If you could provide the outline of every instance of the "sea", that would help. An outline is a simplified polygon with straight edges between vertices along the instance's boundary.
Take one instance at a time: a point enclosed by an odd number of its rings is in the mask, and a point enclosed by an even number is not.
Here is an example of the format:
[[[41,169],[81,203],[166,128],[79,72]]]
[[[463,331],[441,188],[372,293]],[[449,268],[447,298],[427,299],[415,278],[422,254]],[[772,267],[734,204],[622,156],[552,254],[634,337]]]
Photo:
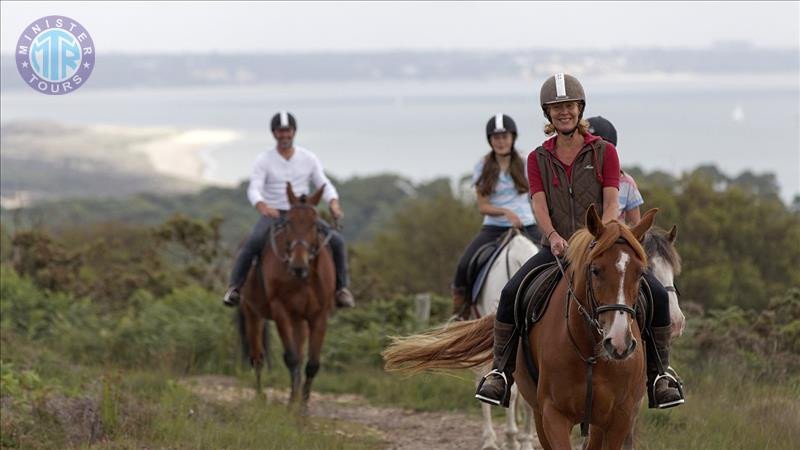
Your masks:
[[[341,179],[393,172],[420,182],[443,176],[455,180],[470,172],[479,158],[489,150],[484,133],[486,121],[499,111],[514,118],[520,130],[517,147],[526,154],[545,139],[542,129],[545,121],[537,100],[542,80],[531,78],[506,79],[342,81],[169,88],[92,89],[91,80],[79,90],[63,96],[45,96],[29,89],[1,92],[0,117],[3,123],[18,121],[60,122],[66,124],[141,127],[168,127],[189,131],[204,131],[198,136],[209,136],[208,144],[198,146],[204,169],[198,176],[210,183],[231,185],[248,178],[256,155],[274,146],[268,123],[275,111],[289,110],[298,120],[296,144],[316,152],[328,173]],[[618,149],[623,166],[665,171],[676,175],[704,164],[713,164],[732,177],[744,171],[775,173],[785,202],[800,194],[800,81],[797,74],[755,75],[654,74],[583,77],[587,98],[586,117],[600,115],[615,123],[619,137]],[[215,133],[224,133],[227,139],[215,139]]]

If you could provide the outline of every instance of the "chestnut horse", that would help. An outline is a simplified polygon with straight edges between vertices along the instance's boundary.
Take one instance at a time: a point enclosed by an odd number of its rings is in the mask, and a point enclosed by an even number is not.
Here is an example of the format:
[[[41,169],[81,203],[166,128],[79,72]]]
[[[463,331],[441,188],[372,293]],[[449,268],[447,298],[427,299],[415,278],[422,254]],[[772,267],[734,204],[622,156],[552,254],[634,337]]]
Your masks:
[[[264,361],[264,351],[261,337],[266,318],[275,321],[284,349],[284,361],[291,375],[291,392],[289,404],[297,404],[302,400],[302,410],[306,411],[312,382],[320,367],[320,355],[328,320],[333,307],[335,287],[335,269],[327,241],[330,235],[324,235],[319,225],[316,207],[323,193],[324,185],[309,197],[304,195],[297,197],[287,182],[287,194],[290,204],[285,220],[271,227],[269,241],[262,251],[259,259],[260,265],[252,267],[242,291],[241,309],[250,350],[250,360],[256,374],[257,391],[261,392],[261,372]],[[300,367],[304,358],[303,350],[307,337],[309,341],[309,352],[301,398],[300,393],[301,376]]]
[[[528,335],[530,347],[518,351],[515,378],[523,396],[533,408],[539,440],[545,449],[571,449],[570,433],[575,424],[585,422],[589,427],[588,449],[619,449],[632,429],[645,389],[645,359],[641,333],[634,316],[641,278],[646,267],[647,258],[640,242],[653,222],[656,210],[647,211],[639,223],[631,229],[616,221],[603,224],[594,207],[589,207],[586,218],[587,227],[576,232],[570,240],[566,258],[569,265],[550,297],[550,305]],[[383,353],[387,369],[414,372],[430,369],[452,369],[474,367],[487,363],[492,357],[494,314],[478,320],[457,323],[419,335],[396,339]],[[526,367],[526,352],[539,369],[539,382],[534,382]]]

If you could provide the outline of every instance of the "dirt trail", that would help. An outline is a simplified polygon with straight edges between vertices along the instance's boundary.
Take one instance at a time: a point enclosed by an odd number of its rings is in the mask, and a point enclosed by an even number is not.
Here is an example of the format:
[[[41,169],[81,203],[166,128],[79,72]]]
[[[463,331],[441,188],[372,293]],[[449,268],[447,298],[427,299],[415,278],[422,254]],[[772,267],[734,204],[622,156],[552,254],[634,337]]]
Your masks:
[[[397,408],[371,406],[363,397],[348,394],[340,395],[323,394],[312,392],[309,408],[311,416],[359,424],[387,443],[387,448],[396,450],[437,449],[447,450],[476,449],[480,447],[482,430],[479,417],[449,412],[418,412]],[[200,376],[186,379],[182,383],[195,394],[213,402],[238,402],[255,397],[255,389],[242,387],[236,378],[217,376]],[[272,402],[285,403],[288,398],[288,392],[284,390],[265,389],[268,400]],[[505,425],[496,424],[495,429],[500,446],[505,440]],[[535,449],[540,448],[534,432],[533,444]]]

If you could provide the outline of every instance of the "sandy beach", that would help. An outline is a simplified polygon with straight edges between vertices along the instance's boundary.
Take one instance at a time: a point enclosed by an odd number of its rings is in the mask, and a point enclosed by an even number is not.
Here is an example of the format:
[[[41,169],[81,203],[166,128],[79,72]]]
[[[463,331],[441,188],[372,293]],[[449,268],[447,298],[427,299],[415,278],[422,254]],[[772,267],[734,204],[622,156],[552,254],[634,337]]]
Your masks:
[[[156,172],[193,182],[210,183],[205,175],[214,161],[207,155],[214,146],[235,141],[240,138],[239,133],[233,130],[219,129],[194,129],[184,130],[166,127],[134,127],[99,125],[91,127],[93,131],[107,135],[111,134],[130,142],[129,150],[146,156],[152,167]]]

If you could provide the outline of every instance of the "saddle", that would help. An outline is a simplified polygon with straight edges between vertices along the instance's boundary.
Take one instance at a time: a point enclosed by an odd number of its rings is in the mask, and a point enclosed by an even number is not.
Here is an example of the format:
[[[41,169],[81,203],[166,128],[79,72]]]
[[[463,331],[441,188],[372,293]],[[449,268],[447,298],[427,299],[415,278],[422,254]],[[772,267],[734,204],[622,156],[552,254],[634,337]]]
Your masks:
[[[496,240],[483,245],[478,249],[470,260],[467,269],[467,293],[469,293],[469,302],[473,303],[479,296],[489,271],[494,262],[502,251],[510,241],[513,235],[513,231],[505,233]]]
[[[562,274],[556,262],[552,262],[534,268],[526,275],[517,292],[515,300],[515,321],[516,329],[523,339],[523,348],[530,349],[529,331],[544,315],[549,304],[549,300],[555,287],[562,278]],[[642,279],[636,306],[636,319],[643,336],[652,324],[653,312],[653,299],[650,287],[646,280]],[[539,371],[532,359],[529,351],[524,351],[525,360],[528,371],[534,382],[538,383]]]

